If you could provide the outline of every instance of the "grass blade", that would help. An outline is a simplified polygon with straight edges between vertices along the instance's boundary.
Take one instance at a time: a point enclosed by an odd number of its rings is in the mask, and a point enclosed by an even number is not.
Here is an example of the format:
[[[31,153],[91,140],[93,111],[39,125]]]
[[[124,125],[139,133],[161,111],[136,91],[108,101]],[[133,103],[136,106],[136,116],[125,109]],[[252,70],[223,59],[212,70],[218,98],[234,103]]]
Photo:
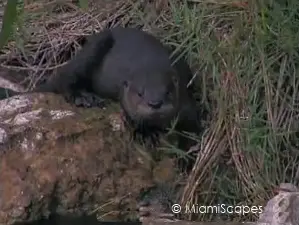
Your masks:
[[[9,0],[6,5],[4,13],[2,26],[0,36],[0,49],[4,48],[3,47],[7,42],[9,38],[13,31],[13,27],[15,22],[16,22],[17,16],[17,5],[18,1],[16,0]]]
[[[80,8],[85,9],[89,8],[88,7],[88,0],[79,0],[79,4]]]

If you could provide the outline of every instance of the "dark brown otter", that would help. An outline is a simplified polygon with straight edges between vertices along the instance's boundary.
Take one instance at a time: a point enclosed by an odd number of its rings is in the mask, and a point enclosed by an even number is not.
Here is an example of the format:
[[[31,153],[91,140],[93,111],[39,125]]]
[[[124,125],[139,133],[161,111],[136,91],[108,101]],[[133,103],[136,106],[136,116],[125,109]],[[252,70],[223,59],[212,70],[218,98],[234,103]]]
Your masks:
[[[169,126],[174,117],[180,114],[178,127],[194,132],[198,129],[198,120],[195,107],[195,103],[192,97],[191,90],[187,89],[187,85],[192,76],[191,70],[187,64],[183,59],[179,60],[173,64],[173,60],[170,57],[170,50],[165,47],[153,36],[145,32],[131,28],[115,28],[110,30],[115,43],[103,60],[101,65],[95,73],[93,77],[93,88],[99,96],[112,99],[119,100],[127,116],[133,124],[144,131],[150,128],[156,129],[163,129]]]
[[[82,93],[82,91],[90,93],[95,96],[120,101],[123,109],[129,120],[139,129],[145,130],[158,129],[165,129],[176,116],[179,116],[177,129],[195,132],[199,130],[199,121],[191,91],[187,86],[188,82],[192,75],[191,71],[186,62],[182,59],[174,63],[170,56],[170,50],[165,47],[153,36],[145,32],[131,28],[115,28],[105,30],[95,35],[91,36],[88,42],[77,55],[61,70],[59,75],[45,84],[40,86],[33,90],[33,92],[51,92],[63,94],[69,99],[74,99]]]

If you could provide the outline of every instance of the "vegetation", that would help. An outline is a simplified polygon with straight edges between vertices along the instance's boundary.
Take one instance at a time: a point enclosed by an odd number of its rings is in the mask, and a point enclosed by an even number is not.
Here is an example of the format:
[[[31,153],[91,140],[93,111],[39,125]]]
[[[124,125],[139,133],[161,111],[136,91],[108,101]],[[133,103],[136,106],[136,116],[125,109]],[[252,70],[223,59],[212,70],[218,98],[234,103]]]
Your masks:
[[[17,5],[18,1],[16,0],[11,0],[13,1],[8,1],[5,8],[3,17],[2,22],[2,26],[0,36],[0,49],[6,44],[10,36],[13,32],[13,28],[17,18]]]
[[[37,29],[23,46],[26,51],[27,62],[33,69],[39,67],[39,72],[53,70],[73,54],[79,43],[78,33],[85,34],[101,29],[99,24],[114,26],[119,24],[131,26],[140,26],[158,36],[166,43],[182,50],[192,66],[196,75],[195,81],[198,88],[199,105],[208,111],[208,118],[204,121],[205,129],[199,140],[201,150],[197,157],[195,168],[189,176],[182,199],[184,203],[191,202],[203,205],[215,205],[219,204],[256,206],[263,205],[273,194],[273,188],[282,182],[292,182],[296,184],[299,178],[298,161],[298,88],[299,6],[299,2],[295,0],[282,1],[278,0],[266,1],[242,1],[205,0],[201,1],[156,1],[155,7],[145,6],[141,2],[117,1],[104,16],[94,10],[86,14],[67,5],[52,8],[52,12],[47,11],[47,15],[43,14],[43,19],[50,21],[45,25],[39,24],[41,32]],[[254,214],[240,215],[236,214],[228,215],[220,215],[238,220],[252,220],[259,216]],[[21,51],[12,51],[7,49],[6,54],[20,62],[25,53]],[[213,220],[220,214],[198,214],[196,220]],[[33,14],[30,12],[23,17],[27,24],[34,19]],[[53,20],[63,9],[66,15]],[[50,40],[57,41],[54,48],[55,43],[49,44]],[[98,10],[104,10],[99,5]],[[80,20],[80,24],[73,22]]]

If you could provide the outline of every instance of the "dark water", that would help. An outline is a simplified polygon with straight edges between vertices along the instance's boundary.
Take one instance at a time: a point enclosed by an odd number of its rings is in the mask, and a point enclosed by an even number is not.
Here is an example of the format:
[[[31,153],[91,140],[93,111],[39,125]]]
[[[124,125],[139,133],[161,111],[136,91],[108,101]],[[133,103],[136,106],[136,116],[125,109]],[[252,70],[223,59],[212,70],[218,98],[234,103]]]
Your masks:
[[[141,225],[141,223],[139,222],[106,222],[98,221],[95,216],[85,216],[77,217],[65,216],[53,215],[48,219],[46,219],[28,223],[16,223],[13,225],[123,225],[121,224],[130,225]]]

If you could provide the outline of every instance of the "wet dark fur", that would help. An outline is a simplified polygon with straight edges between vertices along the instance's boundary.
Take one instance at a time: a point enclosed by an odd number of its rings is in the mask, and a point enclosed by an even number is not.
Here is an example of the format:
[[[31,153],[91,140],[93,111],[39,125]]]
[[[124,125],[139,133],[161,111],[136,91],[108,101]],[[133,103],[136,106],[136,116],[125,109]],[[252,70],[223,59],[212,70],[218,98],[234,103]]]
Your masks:
[[[38,87],[30,92],[52,92],[64,95],[68,101],[75,102],[78,96],[82,98],[82,93],[89,93],[93,96],[115,100],[120,100],[122,106],[128,119],[135,128],[143,133],[151,133],[155,130],[163,130],[170,125],[170,121],[177,116],[179,116],[177,127],[178,130],[185,130],[191,132],[198,132],[200,127],[194,100],[192,96],[192,90],[186,87],[188,82],[192,75],[191,71],[186,62],[182,59],[173,65],[170,59],[170,50],[163,46],[157,39],[150,35],[137,29],[129,28],[115,28],[105,30],[90,37],[87,43],[77,55],[65,66],[59,72],[59,74],[45,84]],[[15,92],[10,94],[15,96]]]

